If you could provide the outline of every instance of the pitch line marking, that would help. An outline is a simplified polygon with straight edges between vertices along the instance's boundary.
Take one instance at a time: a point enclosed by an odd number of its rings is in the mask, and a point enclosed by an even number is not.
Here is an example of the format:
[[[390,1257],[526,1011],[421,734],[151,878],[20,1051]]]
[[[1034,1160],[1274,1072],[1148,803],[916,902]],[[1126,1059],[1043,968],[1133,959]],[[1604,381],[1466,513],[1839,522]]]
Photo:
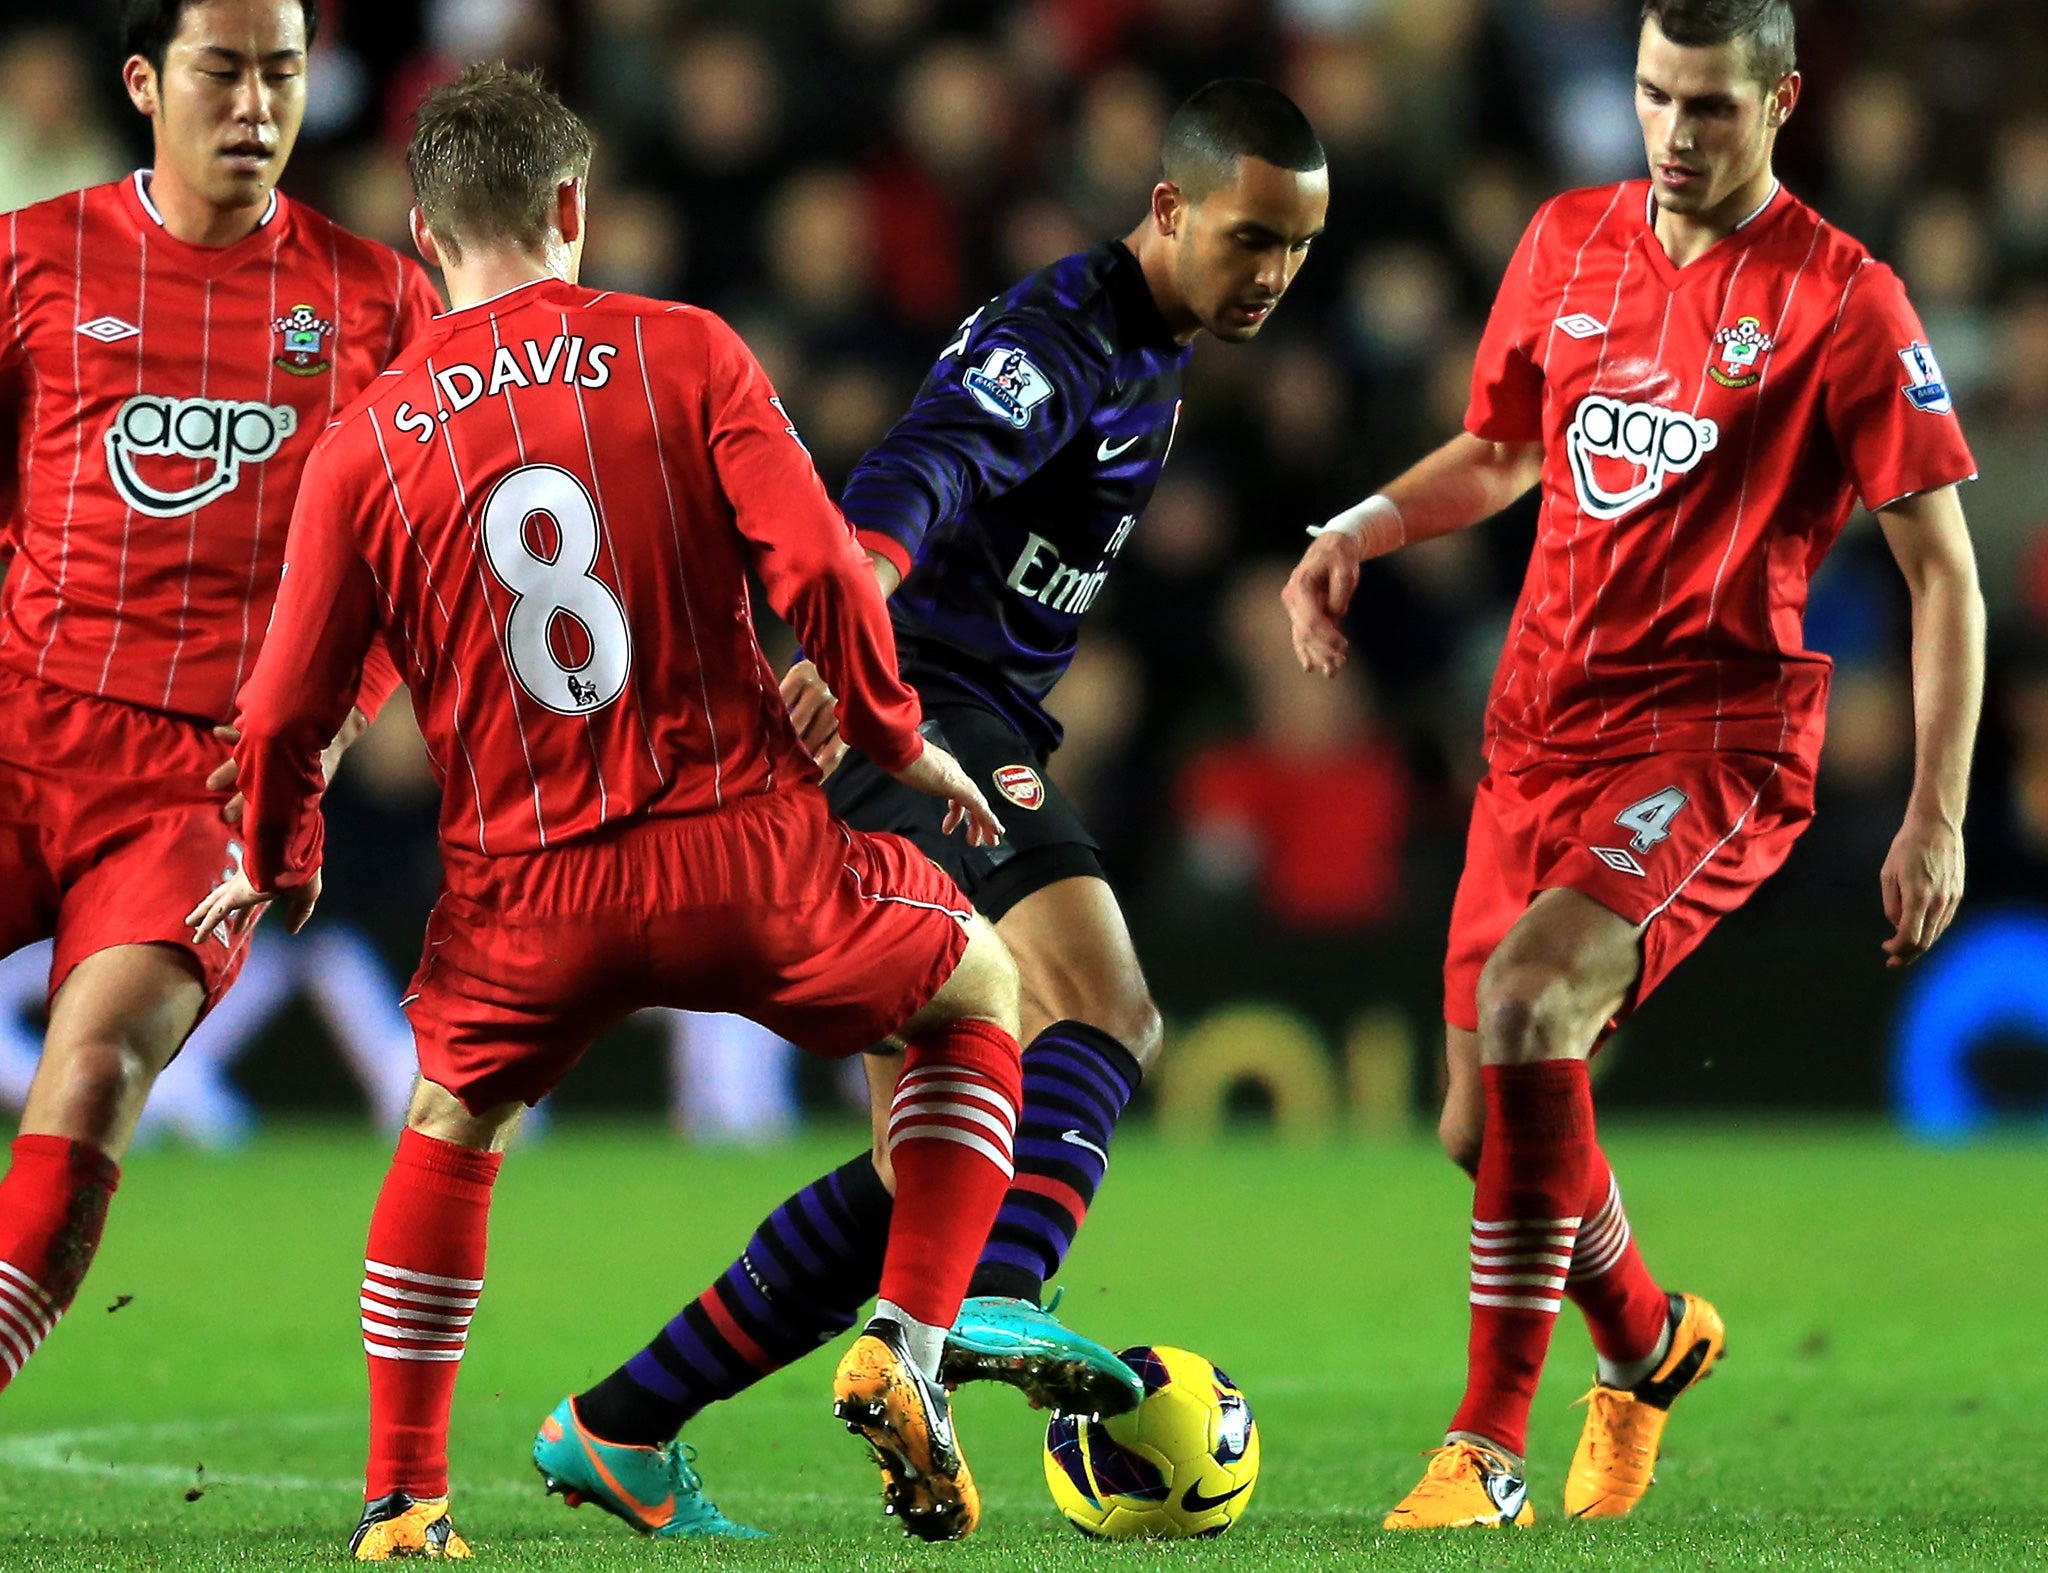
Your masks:
[[[319,1432],[360,1426],[366,1417],[356,1410],[268,1419],[226,1418],[127,1423],[0,1436],[0,1467],[150,1485],[189,1487],[199,1480],[207,1487],[232,1486],[265,1491],[360,1495],[361,1477],[323,1479],[287,1474],[205,1469],[203,1475],[192,1465],[144,1461],[119,1461],[90,1457],[84,1449],[160,1438],[185,1441],[245,1434],[258,1437],[279,1432]],[[867,1493],[793,1492],[764,1485],[735,1484],[721,1490],[720,1497],[731,1500],[832,1505],[866,1504]],[[462,1480],[457,1488],[460,1495],[537,1496],[539,1488],[528,1480]]]

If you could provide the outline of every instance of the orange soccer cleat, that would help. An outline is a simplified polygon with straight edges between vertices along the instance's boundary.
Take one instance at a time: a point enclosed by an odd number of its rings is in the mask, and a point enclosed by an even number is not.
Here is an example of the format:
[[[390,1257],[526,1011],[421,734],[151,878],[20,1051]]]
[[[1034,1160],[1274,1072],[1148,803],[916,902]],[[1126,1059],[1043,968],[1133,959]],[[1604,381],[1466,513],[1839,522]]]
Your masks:
[[[1382,1520],[1384,1529],[1473,1528],[1528,1527],[1534,1523],[1534,1511],[1527,1501],[1527,1485],[1508,1458],[1497,1450],[1469,1441],[1453,1441],[1434,1451],[1422,1481]]]
[[[1565,1508],[1571,1518],[1626,1517],[1653,1482],[1661,1437],[1674,1399],[1708,1376],[1725,1351],[1725,1327],[1716,1307],[1695,1295],[1671,1295],[1673,1328],[1670,1350],[1658,1367],[1630,1390],[1596,1383],[1584,1398],[1588,1413],[1566,1483]]]
[[[980,1502],[977,1488],[956,1440],[945,1390],[924,1375],[907,1353],[900,1327],[891,1319],[875,1318],[842,1358],[836,1373],[834,1412],[850,1432],[865,1439],[882,1476],[885,1512],[898,1517],[910,1534],[928,1541],[959,1539],[973,1532],[979,1520]]]
[[[349,1552],[357,1561],[382,1561],[405,1557],[464,1559],[472,1556],[469,1545],[454,1531],[447,1498],[416,1499],[403,1492],[394,1492],[366,1505],[365,1512],[349,1543]]]

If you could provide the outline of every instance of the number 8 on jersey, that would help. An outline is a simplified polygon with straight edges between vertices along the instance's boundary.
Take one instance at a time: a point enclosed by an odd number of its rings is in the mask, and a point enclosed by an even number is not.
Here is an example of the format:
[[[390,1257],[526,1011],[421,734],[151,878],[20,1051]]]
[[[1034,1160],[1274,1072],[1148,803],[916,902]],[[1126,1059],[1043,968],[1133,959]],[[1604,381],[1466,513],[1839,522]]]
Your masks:
[[[593,500],[578,478],[554,465],[536,464],[515,469],[496,482],[483,508],[481,536],[485,561],[515,599],[501,634],[507,658],[520,685],[541,705],[559,714],[588,714],[609,705],[624,691],[631,663],[631,636],[623,606],[610,588],[592,574],[599,554],[601,526]],[[580,632],[588,651],[577,661],[569,648],[577,641],[557,624],[564,619]],[[554,551],[548,555],[544,520],[552,524]]]

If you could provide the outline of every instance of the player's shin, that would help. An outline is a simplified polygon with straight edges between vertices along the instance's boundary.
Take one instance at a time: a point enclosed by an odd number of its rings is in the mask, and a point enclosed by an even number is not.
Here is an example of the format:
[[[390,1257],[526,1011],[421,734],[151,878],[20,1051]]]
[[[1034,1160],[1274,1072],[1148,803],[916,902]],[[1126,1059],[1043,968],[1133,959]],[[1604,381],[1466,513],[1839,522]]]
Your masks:
[[[760,1224],[737,1259],[639,1353],[575,1400],[578,1414],[590,1432],[610,1442],[652,1446],[669,1440],[704,1407],[737,1393],[852,1328],[860,1309],[879,1288],[894,1202],[866,1152],[790,1196]]]
[[[895,1315],[905,1327],[911,1353],[928,1377],[936,1378],[945,1331],[956,1318],[976,1262],[1014,1173],[1015,1128],[1023,1084],[1015,1040],[1004,1029],[981,1021],[963,1021],[911,1043],[894,1097],[887,1138],[898,1189],[880,1282],[880,1315]]]
[[[1023,1102],[1016,1135],[1015,1174],[970,1284],[972,1295],[1012,1297],[1038,1303],[1044,1286],[1057,1273],[1107,1172],[1109,1146],[1119,1119],[1138,1089],[1142,1073],[1136,1058],[1112,1036],[1086,1024],[1068,1019],[1044,1029],[1025,1050],[1022,1059]]]
[[[370,1389],[370,1445],[365,1495],[373,1503],[398,1491],[419,1500],[446,1498],[448,1417],[458,1368],[484,1279],[489,1203],[501,1156],[461,1146],[408,1129],[402,1135],[371,1219],[360,1305]]]
[[[1484,1066],[1482,1073],[1487,1103],[1486,1134],[1481,1153],[1472,1222],[1468,1387],[1449,1434],[1483,1441],[1518,1457],[1525,1451],[1527,1419],[1560,1306],[1580,1227],[1595,1146],[1593,1106],[1585,1061],[1558,1059],[1522,1064]]]
[[[1599,1382],[1617,1388],[1631,1388],[1658,1365],[1670,1343],[1671,1327],[1668,1296],[1649,1273],[1634,1240],[1618,1186],[1602,1151],[1593,1149],[1586,1205],[1564,1291],[1584,1315],[1596,1350]]]
[[[58,1136],[25,1134],[13,1140],[11,1168],[0,1184],[0,1391],[9,1385],[73,1300],[98,1247],[120,1169],[111,1158],[90,1145]]]

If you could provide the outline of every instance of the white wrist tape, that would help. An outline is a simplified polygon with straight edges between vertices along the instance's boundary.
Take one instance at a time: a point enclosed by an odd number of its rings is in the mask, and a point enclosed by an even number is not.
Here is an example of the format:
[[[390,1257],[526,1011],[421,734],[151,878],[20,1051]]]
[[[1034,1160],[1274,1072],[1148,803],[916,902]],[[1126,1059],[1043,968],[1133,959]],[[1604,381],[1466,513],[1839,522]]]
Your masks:
[[[1334,532],[1353,536],[1359,540],[1367,558],[1378,557],[1405,544],[1406,536],[1404,522],[1399,507],[1383,494],[1376,494],[1340,513],[1322,525],[1309,527],[1309,535],[1316,536]]]

